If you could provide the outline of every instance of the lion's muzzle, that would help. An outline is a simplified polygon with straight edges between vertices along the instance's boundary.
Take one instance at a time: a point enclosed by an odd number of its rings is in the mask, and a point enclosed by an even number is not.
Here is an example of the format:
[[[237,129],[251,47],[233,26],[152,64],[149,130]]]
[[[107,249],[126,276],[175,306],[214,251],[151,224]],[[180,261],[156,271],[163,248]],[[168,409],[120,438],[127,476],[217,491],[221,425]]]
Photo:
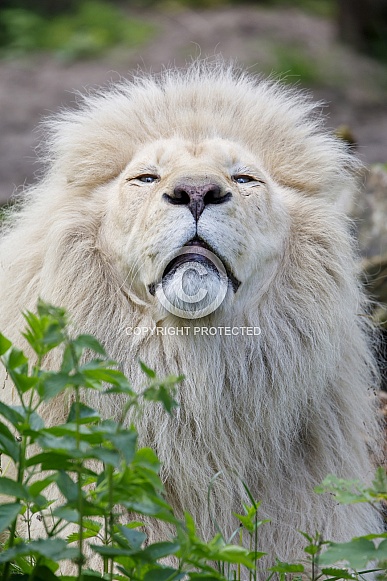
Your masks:
[[[230,200],[232,196],[232,192],[225,192],[223,188],[220,185],[212,183],[202,184],[190,184],[185,183],[176,185],[171,195],[164,193],[162,198],[169,203],[177,205],[184,205],[188,207],[197,222],[207,205],[212,204],[221,204]]]

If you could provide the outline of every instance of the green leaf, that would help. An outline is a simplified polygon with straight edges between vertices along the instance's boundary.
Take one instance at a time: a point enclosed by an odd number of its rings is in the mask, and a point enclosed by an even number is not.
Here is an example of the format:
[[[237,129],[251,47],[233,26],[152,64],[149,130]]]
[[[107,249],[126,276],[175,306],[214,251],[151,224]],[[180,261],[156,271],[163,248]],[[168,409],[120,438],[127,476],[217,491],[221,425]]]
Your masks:
[[[258,523],[262,524],[260,521],[256,522],[257,507],[253,506],[249,507],[248,506],[244,506],[246,513],[245,515],[237,514],[238,513],[233,513],[236,518],[241,522],[245,529],[251,533],[253,533]]]
[[[385,469],[381,466],[377,468],[373,482],[373,486],[376,492],[380,494],[387,494],[387,477]]]
[[[12,459],[16,464],[19,460],[20,452],[20,448],[19,444],[15,440],[15,439],[11,434],[11,439],[5,435],[4,435],[3,431],[5,431],[5,426],[2,424],[0,424],[0,453],[4,453],[12,458]]]
[[[211,572],[207,572],[199,573],[194,572],[190,573],[189,579],[193,581],[224,581],[224,576],[219,573],[215,571]]]
[[[79,335],[73,342],[74,345],[83,349],[89,349],[103,356],[106,356],[106,351],[96,338],[90,335]]]
[[[51,450],[48,452],[39,453],[27,459],[26,464],[27,468],[28,467],[36,465],[41,465],[41,471],[52,470],[62,470],[73,471],[74,467],[72,462],[73,456],[64,450],[60,449],[62,450],[56,451]]]
[[[53,349],[59,345],[65,340],[65,336],[63,335],[62,328],[55,322],[51,323],[45,331],[42,342],[46,348],[46,352]]]
[[[386,539],[387,537],[387,533],[375,533],[377,534],[373,534],[363,535],[362,537],[369,540],[382,539],[382,538]]]
[[[79,521],[79,514],[77,510],[69,508],[70,507],[65,506],[61,506],[54,509],[52,514],[54,516],[72,523],[78,523]]]
[[[127,541],[131,549],[135,550],[135,551],[139,550],[148,537],[144,532],[138,531],[134,529],[119,525],[118,529]]]
[[[4,355],[10,349],[12,345],[11,341],[8,340],[4,335],[0,333],[0,356]]]
[[[71,347],[71,345],[67,344],[64,350],[60,372],[66,375],[70,373],[70,372],[74,370],[74,362],[73,351]]]
[[[24,369],[28,363],[27,359],[22,351],[14,347],[13,347],[6,358],[7,366],[8,370]]]
[[[67,500],[72,501],[76,501],[78,498],[78,488],[77,484],[73,481],[67,473],[61,470],[56,477],[56,482],[58,487]]]
[[[105,443],[106,439],[104,432],[100,428],[100,423],[98,426],[82,424],[78,426],[74,423],[68,423],[45,429],[41,431],[42,436],[45,435],[52,437],[58,438],[67,436],[73,440],[77,438],[79,432],[79,437],[82,442],[86,442],[97,445]]]
[[[25,500],[29,499],[30,497],[29,493],[26,487],[19,483],[14,480],[8,478],[3,475],[0,479],[0,494],[2,494],[18,498]]]
[[[66,324],[66,319],[65,310],[51,306],[39,301],[38,304],[38,315],[28,311],[23,315],[26,321],[28,326],[23,335],[34,350],[39,356],[43,356],[66,339],[66,336],[63,330]]]
[[[103,574],[99,574],[92,570],[83,570],[82,575],[82,581],[99,581],[104,580],[106,581],[107,577],[102,575]],[[61,579],[64,581],[79,581],[79,578],[66,576],[62,576]],[[118,579],[121,581],[123,581],[122,578],[116,577],[113,578]],[[44,581],[46,580],[41,580]]]
[[[14,370],[10,371],[10,376],[18,391],[19,392],[24,393],[36,386],[39,380],[38,377],[34,377],[30,376],[26,373],[19,373]]]
[[[178,581],[186,577],[186,573],[177,571],[176,569],[168,568],[163,568],[160,566],[146,573],[142,581]]]
[[[143,515],[154,516],[160,520],[164,520],[167,522],[175,522],[173,514],[166,503],[154,496],[152,496],[148,493],[139,499],[133,495],[132,491],[130,491],[130,498],[124,501],[123,494],[120,503],[128,509]]]
[[[324,480],[320,486],[315,487],[315,491],[319,494],[326,493],[334,494],[338,502],[342,504],[350,504],[369,501],[372,500],[368,493],[366,488],[361,484],[359,480],[349,480],[341,479],[333,475],[328,475]]]
[[[330,543],[328,547],[320,557],[319,560],[320,565],[328,565],[333,564],[339,561],[348,562],[350,567],[355,570],[359,570],[365,568],[368,562],[375,558],[376,550],[373,542],[361,537],[352,539],[350,542],[344,543]]]
[[[86,530],[96,532],[94,533],[98,534],[102,527],[102,524],[97,522],[93,520],[85,519],[83,519],[83,528]]]
[[[104,448],[94,448],[91,453],[86,456],[92,458],[96,458],[100,460],[106,464],[114,467],[118,467],[120,463],[120,458],[119,454],[115,451]]]
[[[187,512],[184,513],[185,527],[186,529],[190,538],[195,539],[196,537],[196,528],[194,520],[192,516]]]
[[[114,444],[117,449],[123,456],[127,464],[131,464],[134,458],[136,450],[137,440],[137,432],[134,430],[125,430],[109,436],[109,440]]]
[[[37,566],[34,570],[33,577],[34,581],[58,581],[58,577],[54,574],[52,570],[46,566]],[[15,581],[17,581],[17,578],[15,578]]]
[[[380,561],[386,561],[387,559],[387,538],[380,543],[376,549],[375,554],[375,558]]]
[[[91,544],[90,547],[97,553],[103,556],[114,558],[121,556],[132,556],[134,551],[126,549],[121,549],[112,545],[108,546],[104,546]]]
[[[255,569],[255,564],[251,559],[249,555],[249,551],[243,547],[236,545],[227,545],[217,550],[212,556],[211,554],[211,559],[224,561],[237,564],[241,564],[251,569]]]
[[[81,377],[88,381],[88,386],[97,388],[101,383],[106,383],[114,385],[118,387],[126,393],[127,391],[131,391],[128,380],[122,372],[116,369],[110,369],[108,365],[116,365],[114,361],[104,360],[93,360],[81,366],[79,370]]]
[[[34,497],[38,495],[55,481],[56,475],[53,474],[43,479],[38,480],[29,485],[29,492],[32,497]]]
[[[281,573],[303,573],[304,571],[304,566],[301,564],[290,564],[283,562],[278,561],[275,566],[269,568],[269,570],[274,572]]]
[[[43,399],[44,402],[54,397],[64,390],[67,386],[71,385],[71,378],[67,373],[55,372],[46,372],[41,375],[41,380],[39,384],[37,389],[39,394]]]
[[[66,313],[65,309],[61,307],[56,307],[51,304],[46,302],[39,297],[37,304],[37,313],[31,313],[31,311],[27,311],[24,314],[24,318],[28,319],[31,315],[36,318],[37,322],[46,321],[55,321],[63,327],[67,324]]]
[[[50,450],[64,453],[69,452],[71,457],[75,458],[79,458],[86,454],[90,451],[90,446],[83,440],[82,433],[80,436],[79,449],[77,445],[77,440],[75,432],[71,434],[71,436],[56,437],[46,430],[41,432],[41,436],[37,439],[39,446],[49,452]]]
[[[0,413],[17,428],[20,434],[27,432],[31,432],[42,429],[44,425],[42,418],[35,412],[32,412],[27,421],[27,417],[25,409],[21,406],[14,406],[10,407],[0,402]]]
[[[67,543],[71,543],[79,541],[80,537],[80,533],[78,532],[74,532],[70,534],[66,537]],[[93,531],[86,530],[82,530],[82,538],[85,539],[90,538],[94,538],[96,537],[98,533]]]
[[[310,544],[304,548],[304,552],[312,556],[318,554],[321,549],[320,548],[317,544]]]
[[[147,546],[141,553],[141,557],[146,560],[153,562],[159,559],[166,557],[175,553],[180,548],[179,544],[170,542],[160,542]]]
[[[43,429],[44,427],[44,423],[42,418],[36,412],[32,412],[29,417],[29,426],[33,431],[37,431],[37,432]]]
[[[50,320],[55,322],[59,327],[64,328],[67,324],[67,317],[66,310],[62,307],[57,307],[46,302],[40,298],[38,299],[37,310],[38,314],[41,319],[46,317]]]
[[[138,465],[153,469],[158,471],[159,467],[160,467],[160,463],[157,456],[154,451],[150,448],[145,447],[140,449],[136,451],[134,462]]]
[[[309,534],[302,531],[299,531],[300,533],[304,538],[305,539],[310,543],[312,543],[314,542],[314,538],[309,535],[307,535]]]
[[[150,388],[144,391],[144,397],[153,401],[158,401],[162,403],[166,411],[169,413],[175,408],[179,407],[177,401],[173,397],[171,390],[167,390],[165,386],[161,385],[158,389],[154,390]]]
[[[142,361],[140,360],[139,362],[141,369],[149,378],[154,379],[156,378],[156,374],[155,371],[146,366],[146,364]]]
[[[251,560],[256,561],[264,557],[264,556],[268,554],[266,552],[258,551],[253,551],[249,552],[249,557]]]
[[[57,538],[48,538],[35,540],[28,543],[21,543],[1,553],[0,554],[0,563],[8,562],[19,556],[26,555],[38,555],[56,561],[64,559],[70,559],[75,558],[79,554],[77,549],[68,548],[66,540]]]
[[[23,506],[18,502],[13,503],[3,504],[0,505],[0,533],[7,529],[16,518],[21,511]]]
[[[9,406],[0,401],[0,414],[6,418],[11,424],[16,427],[20,424],[24,423],[25,416],[18,412],[19,406]]]
[[[76,422],[82,424],[94,423],[100,420],[99,414],[93,409],[81,403],[73,402],[71,406],[68,418],[66,423],[72,422]]]
[[[343,568],[338,568],[331,567],[327,568],[322,568],[322,573],[329,576],[334,577],[338,579],[353,579],[353,580],[357,579],[357,576],[349,572],[347,569]]]

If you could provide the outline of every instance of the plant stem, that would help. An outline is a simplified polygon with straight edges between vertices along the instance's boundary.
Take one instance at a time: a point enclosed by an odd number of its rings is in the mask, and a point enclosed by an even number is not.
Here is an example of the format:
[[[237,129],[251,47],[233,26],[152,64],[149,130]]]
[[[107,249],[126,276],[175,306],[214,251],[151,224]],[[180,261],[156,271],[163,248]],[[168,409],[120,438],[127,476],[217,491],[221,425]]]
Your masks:
[[[22,435],[20,450],[18,471],[17,480],[18,483],[23,484],[25,472],[25,468],[27,449],[31,438]],[[23,408],[26,412],[26,425],[29,426],[30,418],[32,411],[34,390],[31,390],[28,406],[25,405],[22,395],[18,389],[18,395]],[[16,517],[11,526],[8,547],[10,550],[14,544],[18,517]],[[3,581],[8,581],[10,573],[10,562],[5,563]],[[41,366],[42,360],[40,354],[38,357],[37,366],[35,366],[33,376],[37,376],[39,370]],[[20,498],[16,497],[15,502],[20,501]],[[30,527],[28,522],[29,538],[30,536]],[[14,383],[17,389],[17,382]]]
[[[108,468],[108,476],[109,498],[109,535],[111,539],[113,536],[114,519],[113,506],[113,467],[110,465]],[[110,559],[110,577],[111,581],[113,581],[113,561],[114,560]]]
[[[103,542],[104,546],[107,546],[109,541],[108,533],[109,523],[106,513],[104,515],[104,537]],[[104,574],[108,574],[108,565],[109,559],[105,554],[103,557],[103,562]]]
[[[81,459],[76,462],[77,471],[78,507],[79,544],[78,571],[78,581],[82,581],[83,576],[82,571],[84,558],[83,553],[83,511],[82,476],[82,461]],[[74,386],[75,392],[75,411],[76,433],[76,448],[79,453],[80,450],[81,437],[80,430],[80,399],[79,386]],[[79,373],[78,357],[74,346],[69,337],[66,336],[67,343],[70,349],[73,361],[74,369],[76,373]]]
[[[81,470],[82,466],[82,460],[77,460],[77,468],[78,504],[78,508],[79,518],[78,522],[79,526],[79,547],[78,570],[78,581],[81,581],[82,577],[83,559],[83,506],[82,483],[82,474]],[[77,385],[75,388],[76,399],[75,403],[76,425],[76,448],[78,452],[80,449],[80,408],[79,410],[80,403],[79,388]],[[73,362],[77,362],[75,358]]]
[[[254,541],[254,549],[256,553],[258,550],[258,512],[256,509],[255,516],[255,522]],[[255,559],[255,560],[254,581],[257,581],[257,559]]]
[[[239,532],[239,542],[240,546],[243,546],[243,532],[242,527],[240,527]],[[238,575],[238,580],[240,580],[241,576],[241,566],[239,562],[237,567]]]

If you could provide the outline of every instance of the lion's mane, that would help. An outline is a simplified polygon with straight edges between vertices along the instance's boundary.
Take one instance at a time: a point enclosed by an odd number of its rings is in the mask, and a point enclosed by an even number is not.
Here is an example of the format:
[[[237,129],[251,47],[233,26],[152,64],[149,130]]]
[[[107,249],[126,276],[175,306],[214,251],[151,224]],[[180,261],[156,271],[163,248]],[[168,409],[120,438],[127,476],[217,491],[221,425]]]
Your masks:
[[[368,449],[377,450],[378,429],[373,395],[375,368],[362,292],[357,281],[357,267],[348,221],[343,212],[349,193],[355,189],[356,159],[324,128],[319,105],[300,92],[246,74],[226,65],[200,62],[183,71],[168,70],[157,76],[142,75],[84,98],[76,111],[64,111],[49,121],[44,157],[48,169],[39,183],[26,192],[23,206],[9,215],[0,241],[0,328],[7,336],[19,340],[22,310],[35,308],[38,297],[68,308],[77,331],[95,334],[136,386],[143,384],[138,364],[139,357],[161,376],[181,372],[187,376],[178,393],[180,408],[172,417],[154,407],[147,409],[137,425],[141,443],[154,447],[163,463],[162,472],[169,500],[177,510],[191,511],[202,534],[207,537],[214,531],[206,501],[208,485],[215,473],[222,472],[212,491],[212,513],[227,536],[236,526],[232,511],[240,512],[245,493],[240,478],[247,483],[256,499],[262,501],[262,515],[272,521],[260,529],[260,547],[283,560],[300,558],[304,541],[297,531],[321,531],[326,538],[342,540],[381,529],[376,511],[363,505],[339,507],[330,495],[316,495],[312,489],[330,472],[342,477],[369,480],[373,472]],[[99,187],[113,179],[123,170],[140,145],[159,139],[177,136],[194,141],[218,137],[241,143],[258,157],[274,180],[288,192],[289,234],[281,260],[267,287],[237,313],[230,312],[226,321],[216,311],[204,324],[256,326],[262,330],[256,338],[219,336],[128,336],[124,330],[129,326],[154,327],[156,322],[146,304],[129,300],[107,248],[96,242],[104,210]],[[116,416],[122,405],[116,397],[102,413]],[[63,406],[50,406],[50,421],[63,419]],[[10,400],[11,386],[6,387],[3,398]]]

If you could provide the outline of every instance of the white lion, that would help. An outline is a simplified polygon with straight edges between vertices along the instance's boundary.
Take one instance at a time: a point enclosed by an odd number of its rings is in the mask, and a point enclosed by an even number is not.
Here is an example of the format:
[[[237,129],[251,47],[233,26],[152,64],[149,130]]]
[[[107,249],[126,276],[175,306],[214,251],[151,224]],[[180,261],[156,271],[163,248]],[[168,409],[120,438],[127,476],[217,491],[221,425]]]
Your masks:
[[[11,215],[0,241],[0,331],[20,343],[21,311],[35,308],[38,297],[67,308],[78,332],[95,334],[135,385],[142,385],[139,357],[162,376],[183,373],[186,377],[178,392],[179,410],[171,416],[153,407],[145,412],[138,426],[141,444],[152,446],[160,457],[168,499],[179,514],[189,510],[205,538],[214,532],[206,502],[208,486],[215,473],[222,472],[213,488],[213,512],[226,537],[237,527],[232,512],[240,512],[245,495],[241,480],[246,482],[271,523],[260,528],[260,548],[284,561],[301,559],[304,540],[297,531],[322,532],[326,538],[342,541],[382,528],[375,510],[363,505],[340,507],[330,495],[316,495],[312,490],[329,472],[345,478],[370,479],[373,470],[368,449],[377,450],[378,430],[373,392],[375,369],[348,221],[341,208],[355,184],[356,159],[324,128],[317,105],[297,91],[247,75],[223,64],[199,62],[184,71],[168,70],[158,76],[142,76],[86,97],[77,111],[65,111],[49,122],[46,154],[47,170],[43,179],[27,192],[23,207]],[[63,421],[66,412],[61,404],[51,406],[49,421]],[[102,414],[116,417],[122,404],[114,398]],[[4,401],[12,401],[12,385],[2,390]],[[90,405],[101,405],[88,394]]]

